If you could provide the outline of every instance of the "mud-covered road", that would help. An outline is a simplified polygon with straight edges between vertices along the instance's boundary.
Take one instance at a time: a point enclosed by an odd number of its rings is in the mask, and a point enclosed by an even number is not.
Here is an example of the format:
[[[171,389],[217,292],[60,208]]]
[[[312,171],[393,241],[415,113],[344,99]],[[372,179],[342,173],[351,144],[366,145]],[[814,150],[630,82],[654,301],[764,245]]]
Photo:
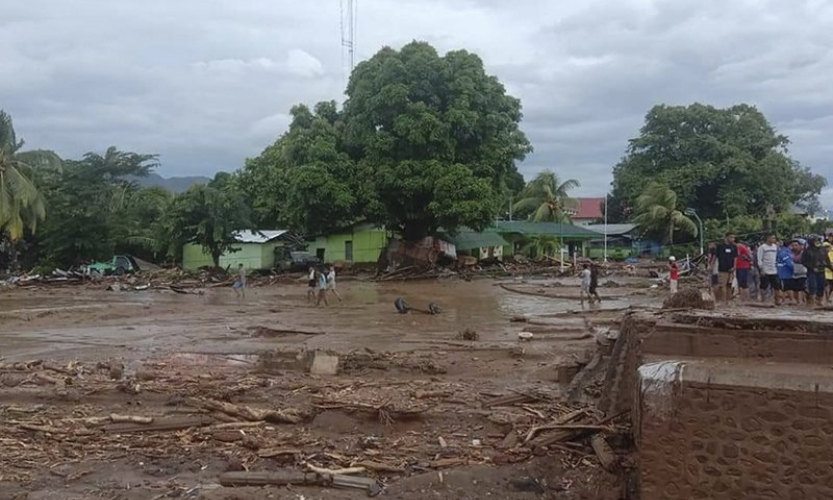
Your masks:
[[[245,299],[237,299],[229,288],[217,288],[186,295],[160,290],[117,292],[88,286],[0,290],[0,498],[61,499],[102,498],[363,498],[365,492],[309,486],[223,487],[218,482],[222,474],[235,471],[303,471],[313,467],[363,467],[360,476],[380,479],[388,498],[619,498],[618,477],[603,470],[585,446],[534,446],[530,429],[576,411],[558,401],[566,364],[586,363],[595,348],[595,333],[615,322],[621,307],[657,305],[658,299],[645,282],[601,289],[606,299],[590,316],[558,314],[579,309],[577,282],[496,282],[491,280],[382,283],[343,280],[338,286],[344,302],[330,296],[330,307],[316,307],[306,301],[306,287],[297,283],[250,288]],[[339,356],[338,375],[309,374],[315,350]],[[392,303],[399,296],[420,309],[432,301],[442,307],[442,315],[397,314]],[[527,394],[527,400],[503,404],[500,397]],[[533,331],[532,341],[520,342],[518,331]],[[528,323],[509,321],[520,316],[533,319]]]

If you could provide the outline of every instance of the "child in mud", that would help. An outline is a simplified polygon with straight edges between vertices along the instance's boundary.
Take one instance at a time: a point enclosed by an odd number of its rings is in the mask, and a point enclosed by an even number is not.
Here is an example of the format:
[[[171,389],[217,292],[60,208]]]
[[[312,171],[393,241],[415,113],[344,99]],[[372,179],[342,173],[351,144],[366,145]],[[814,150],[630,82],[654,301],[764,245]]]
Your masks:
[[[245,298],[246,280],[247,278],[245,269],[242,263],[238,267],[238,276],[232,286],[236,296]]]
[[[325,306],[329,306],[328,300],[326,295],[328,287],[327,274],[325,270],[317,272],[318,280],[318,298],[315,306],[319,306],[323,300]]]

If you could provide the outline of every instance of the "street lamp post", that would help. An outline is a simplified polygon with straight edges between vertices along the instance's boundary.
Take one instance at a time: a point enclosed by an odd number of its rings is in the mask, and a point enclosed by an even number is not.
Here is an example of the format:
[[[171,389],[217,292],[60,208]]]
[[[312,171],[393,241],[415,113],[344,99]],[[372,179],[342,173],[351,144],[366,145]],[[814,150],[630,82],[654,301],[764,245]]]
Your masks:
[[[698,222],[699,226],[700,253],[702,256],[704,253],[704,240],[703,227],[703,223],[701,219],[697,213],[693,208],[687,208],[684,213],[689,216],[694,216]]]
[[[604,204],[604,264],[608,264],[608,255],[607,251],[608,241],[608,196],[606,193]]]

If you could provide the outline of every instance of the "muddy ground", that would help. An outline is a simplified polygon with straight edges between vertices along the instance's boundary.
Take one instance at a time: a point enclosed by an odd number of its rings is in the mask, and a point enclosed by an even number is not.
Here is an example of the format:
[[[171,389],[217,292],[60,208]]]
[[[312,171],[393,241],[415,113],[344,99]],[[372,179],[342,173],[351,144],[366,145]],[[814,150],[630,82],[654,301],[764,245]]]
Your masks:
[[[456,498],[624,498],[623,465],[609,473],[597,460],[584,429],[570,429],[574,438],[552,444],[543,439],[553,430],[535,427],[554,422],[599,422],[593,408],[566,404],[559,396],[577,367],[588,362],[596,351],[597,337],[614,328],[623,307],[657,307],[663,296],[645,280],[623,278],[601,290],[605,300],[588,314],[564,314],[579,309],[577,281],[440,281],[397,283],[345,280],[339,283],[342,304],[333,297],[329,308],[307,304],[305,285],[292,283],[253,288],[240,300],[227,288],[204,289],[201,294],[177,294],[167,290],[107,291],[102,286],[40,287],[0,290],[0,499],[175,498],[236,499],[272,498],[311,499],[365,498],[363,491],[307,486],[227,487],[219,485],[221,474],[238,471],[307,471],[313,467],[332,469],[362,467],[359,477],[377,478],[384,487],[381,497],[417,499]],[[435,302],[444,310],[439,316],[395,313],[393,299],[403,296],[413,307]],[[339,356],[338,375],[310,374],[316,350]],[[613,446],[626,448],[627,430],[614,421],[600,423]],[[521,330],[533,333],[531,341],[519,341]]]

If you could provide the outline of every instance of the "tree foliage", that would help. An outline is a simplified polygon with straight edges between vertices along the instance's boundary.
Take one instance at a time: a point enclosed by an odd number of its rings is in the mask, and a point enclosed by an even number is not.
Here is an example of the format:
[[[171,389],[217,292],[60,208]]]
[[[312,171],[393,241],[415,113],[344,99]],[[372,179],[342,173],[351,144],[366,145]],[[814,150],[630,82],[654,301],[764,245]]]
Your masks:
[[[695,208],[702,218],[724,218],[745,215],[764,216],[770,206],[780,213],[796,203],[811,204],[826,182],[787,155],[788,138],[776,133],[763,114],[754,107],[744,104],[722,109],[700,104],[688,106],[655,106],[647,115],[639,136],[631,141],[626,155],[614,169],[612,216],[626,220],[632,213],[647,181],[656,181],[665,184],[677,194],[681,206]]]
[[[233,233],[245,229],[252,229],[249,209],[243,197],[230,186],[229,180],[221,176],[208,185],[195,185],[174,199],[164,218],[164,235],[171,255],[179,256],[184,245],[189,242],[198,244],[211,256],[215,267],[219,267],[219,257],[225,253],[235,251],[236,243]]]
[[[527,215],[529,219],[535,222],[548,222],[571,223],[571,219],[566,209],[575,205],[577,200],[570,198],[568,193],[572,189],[579,187],[579,181],[572,179],[562,181],[552,170],[545,170],[537,175],[524,189],[520,194],[520,198],[514,205],[515,212],[521,217]]]
[[[17,139],[11,116],[0,109],[0,234],[5,234],[12,242],[22,238],[25,228],[34,233],[39,221],[43,220],[46,214],[45,199],[36,184],[37,169],[61,170],[61,161],[55,153],[43,150],[21,151],[25,141]]]
[[[157,164],[157,156],[120,151],[111,146],[103,155],[91,152],[84,155],[81,161],[66,161],[60,174],[51,176],[43,183],[48,205],[49,215],[44,223],[40,243],[41,254],[52,264],[64,267],[80,264],[95,259],[111,258],[118,244],[127,244],[130,237],[139,235],[165,208],[162,199],[157,195],[154,199],[162,205],[151,210],[146,206],[150,200],[142,199],[148,195],[133,182],[124,178],[128,176],[147,176]],[[144,219],[135,220],[139,211],[152,210],[143,215]],[[139,208],[142,203],[146,208]]]
[[[347,89],[348,98],[340,111],[334,101],[318,103],[312,110],[303,105],[293,106],[290,129],[257,158],[249,160],[237,177],[253,204],[256,219],[261,223],[283,224],[310,234],[339,228],[362,219],[401,230],[407,239],[417,239],[436,231],[440,226],[451,231],[462,225],[481,229],[493,219],[509,192],[517,191],[522,180],[514,164],[532,149],[518,125],[521,118],[520,101],[507,95],[499,80],[485,73],[481,59],[465,51],[454,51],[440,57],[429,44],[414,42],[397,51],[387,47],[355,68]]]
[[[694,236],[698,234],[698,226],[682,212],[679,207],[676,193],[666,185],[656,182],[651,182],[636,200],[636,214],[633,220],[645,233],[661,235],[665,242],[673,244],[675,232],[680,232]]]

